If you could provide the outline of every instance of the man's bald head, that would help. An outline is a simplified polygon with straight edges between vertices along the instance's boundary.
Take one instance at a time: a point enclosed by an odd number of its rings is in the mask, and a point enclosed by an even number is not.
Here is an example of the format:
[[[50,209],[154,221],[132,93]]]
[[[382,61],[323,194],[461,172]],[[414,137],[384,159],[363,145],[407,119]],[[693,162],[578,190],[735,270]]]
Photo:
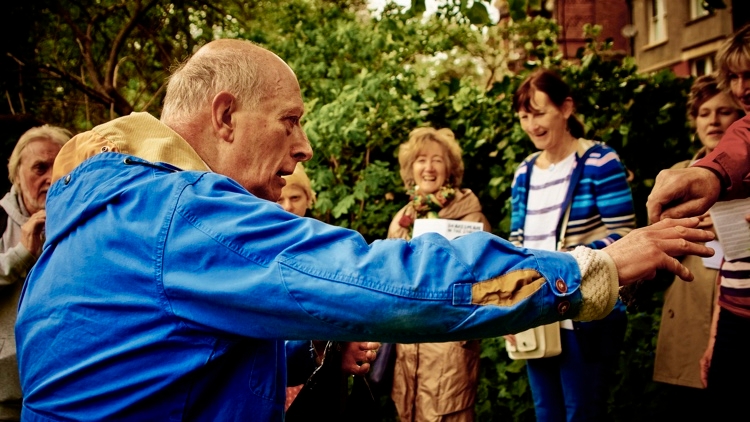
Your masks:
[[[289,66],[275,54],[248,41],[234,40],[218,40],[207,44],[174,73],[169,82],[161,120],[186,140],[212,171],[232,178],[256,196],[273,201],[277,200],[285,183],[283,177],[293,172],[297,162],[308,161],[313,154],[300,120],[304,113],[304,105],[296,76]]]
[[[222,39],[210,42],[202,47],[173,73],[169,80],[163,107],[161,118],[165,123],[184,123],[207,108],[216,94],[222,91],[231,92],[241,104],[251,108],[257,105],[263,97],[268,96],[275,85],[273,78],[274,73],[268,70],[281,67],[288,68],[287,64],[275,54],[249,41],[232,39]]]

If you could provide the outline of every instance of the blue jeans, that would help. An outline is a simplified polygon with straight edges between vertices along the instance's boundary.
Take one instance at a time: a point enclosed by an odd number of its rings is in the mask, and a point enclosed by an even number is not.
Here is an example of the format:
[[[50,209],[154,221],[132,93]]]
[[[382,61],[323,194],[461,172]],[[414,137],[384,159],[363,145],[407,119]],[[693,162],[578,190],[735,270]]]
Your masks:
[[[561,329],[562,354],[554,357],[528,360],[526,365],[538,422],[566,422],[594,421],[598,422],[607,420],[607,402],[610,384],[619,359],[619,352],[623,342],[627,321],[625,313],[616,309],[606,319],[596,322],[576,324],[576,330]]]

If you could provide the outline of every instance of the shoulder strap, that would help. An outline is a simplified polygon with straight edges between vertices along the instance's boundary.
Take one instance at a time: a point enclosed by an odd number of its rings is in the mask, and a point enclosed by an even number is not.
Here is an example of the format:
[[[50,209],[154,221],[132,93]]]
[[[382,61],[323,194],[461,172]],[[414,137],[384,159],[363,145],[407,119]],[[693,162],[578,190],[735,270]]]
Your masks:
[[[564,247],[565,234],[572,206],[573,194],[577,185],[581,178],[585,165],[587,159],[596,147],[597,146],[592,146],[585,151],[576,161],[576,165],[571,176],[569,187],[566,196],[564,203],[563,201],[564,206],[561,211],[561,217],[558,223],[557,232],[557,250],[562,250]]]

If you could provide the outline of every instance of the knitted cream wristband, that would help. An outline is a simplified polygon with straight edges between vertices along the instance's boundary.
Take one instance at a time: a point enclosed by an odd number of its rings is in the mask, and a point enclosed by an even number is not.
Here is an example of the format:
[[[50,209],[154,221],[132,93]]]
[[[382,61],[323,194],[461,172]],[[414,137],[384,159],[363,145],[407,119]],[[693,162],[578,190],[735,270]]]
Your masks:
[[[619,286],[618,272],[615,264],[611,257],[604,251],[591,249],[583,246],[579,246],[569,253],[577,260],[580,269],[581,277],[580,289],[583,297],[583,302],[579,314],[572,319],[579,321],[588,321],[603,318],[611,312],[618,298]]]

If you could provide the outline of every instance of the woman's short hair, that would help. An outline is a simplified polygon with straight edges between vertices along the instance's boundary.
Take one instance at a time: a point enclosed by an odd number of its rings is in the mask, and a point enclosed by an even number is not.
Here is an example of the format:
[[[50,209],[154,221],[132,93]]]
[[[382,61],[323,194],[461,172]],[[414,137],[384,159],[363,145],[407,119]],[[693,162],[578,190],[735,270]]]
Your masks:
[[[750,23],[737,31],[724,41],[719,48],[716,54],[715,59],[718,68],[717,73],[717,79],[720,87],[723,89],[727,88],[729,74],[741,70],[743,65],[750,63]]]
[[[290,175],[284,177],[287,186],[296,186],[302,189],[307,197],[307,207],[311,208],[315,201],[315,193],[311,187],[311,182],[305,171],[303,164],[298,162],[293,173]]]
[[[719,85],[717,78],[713,75],[704,75],[695,79],[692,85],[689,93],[687,102],[688,114],[691,120],[693,122],[698,115],[700,108],[706,101],[723,92]],[[732,99],[735,106],[739,111],[739,115],[743,115],[744,113],[739,105],[734,101],[734,97],[730,96]]]
[[[19,138],[10,156],[8,164],[8,176],[11,183],[15,185],[18,175],[18,169],[20,162],[22,152],[32,141],[41,140],[48,140],[63,146],[71,137],[71,132],[63,128],[45,124],[41,126],[35,127],[28,130]]]
[[[553,71],[546,69],[540,69],[531,73],[521,84],[514,95],[513,100],[513,109],[517,112],[522,110],[527,111],[535,111],[532,102],[535,93],[538,91],[545,93],[550,99],[550,100],[558,109],[562,108],[567,98],[572,98],[570,87]],[[567,127],[573,137],[579,138],[584,136],[584,128],[582,123],[576,117],[572,112],[567,122]]]
[[[416,184],[413,175],[413,165],[420,153],[428,142],[432,141],[436,142],[442,146],[446,154],[447,166],[447,183],[456,188],[460,187],[464,173],[464,164],[462,158],[462,149],[456,140],[453,132],[449,128],[437,129],[430,127],[423,127],[411,130],[408,141],[400,145],[398,153],[398,157],[400,166],[400,174],[406,188],[410,189]]]

